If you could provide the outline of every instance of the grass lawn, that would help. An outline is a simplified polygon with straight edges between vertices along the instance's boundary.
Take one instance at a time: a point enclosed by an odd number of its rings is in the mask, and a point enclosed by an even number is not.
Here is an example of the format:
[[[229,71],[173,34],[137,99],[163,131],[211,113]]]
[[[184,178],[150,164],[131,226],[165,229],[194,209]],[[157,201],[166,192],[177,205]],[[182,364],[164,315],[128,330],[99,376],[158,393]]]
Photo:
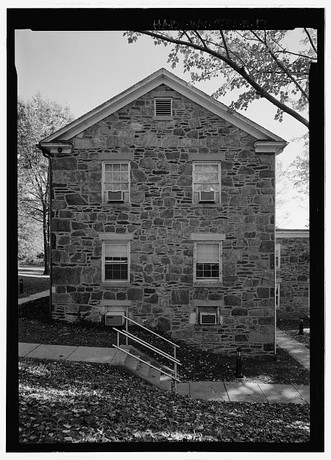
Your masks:
[[[18,276],[18,298],[26,297],[39,292],[44,291],[50,288],[49,276],[41,275],[42,272],[37,275],[30,276],[30,272],[23,273],[25,272],[20,272]],[[20,292],[20,280],[24,281],[23,282],[23,293]]]
[[[108,347],[116,342],[116,337],[111,328],[90,323],[74,324],[63,323],[49,320],[48,315],[49,299],[44,298],[19,306],[19,342],[85,346],[93,346]],[[289,355],[286,351],[278,348],[276,362],[273,356],[253,357],[243,354],[243,371],[246,381],[252,382],[309,385],[309,372]],[[236,356],[223,356],[203,351],[178,340],[180,347],[178,351],[178,358],[182,363],[179,372],[181,380],[212,380],[235,381]],[[158,339],[153,339],[152,343],[163,350],[168,351]],[[146,333],[139,333],[140,337],[147,338]]]
[[[299,333],[299,320],[283,320],[277,322],[277,327],[291,337],[310,349],[310,327],[309,320],[305,318],[303,325],[304,327],[302,336]]]
[[[135,377],[124,373],[117,369],[104,364],[78,363],[25,359],[21,359],[19,367],[20,385],[20,420],[19,437],[20,443],[71,443],[100,442],[104,443],[125,442],[193,441],[228,442],[304,443],[309,441],[309,405],[291,404],[220,403],[209,401],[195,400],[188,397],[162,391]]]

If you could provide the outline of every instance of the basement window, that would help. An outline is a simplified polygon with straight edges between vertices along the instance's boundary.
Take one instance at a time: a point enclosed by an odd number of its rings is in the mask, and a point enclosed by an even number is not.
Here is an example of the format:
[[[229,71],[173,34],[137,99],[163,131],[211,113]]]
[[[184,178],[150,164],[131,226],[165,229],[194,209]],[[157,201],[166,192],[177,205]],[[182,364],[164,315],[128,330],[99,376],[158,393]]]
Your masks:
[[[222,318],[219,313],[219,307],[217,306],[199,306],[198,304],[197,311],[197,323],[200,325],[206,326],[210,326],[220,324],[222,324]]]
[[[160,119],[167,119],[172,118],[173,114],[172,99],[170,98],[155,98],[154,101],[154,116]]]

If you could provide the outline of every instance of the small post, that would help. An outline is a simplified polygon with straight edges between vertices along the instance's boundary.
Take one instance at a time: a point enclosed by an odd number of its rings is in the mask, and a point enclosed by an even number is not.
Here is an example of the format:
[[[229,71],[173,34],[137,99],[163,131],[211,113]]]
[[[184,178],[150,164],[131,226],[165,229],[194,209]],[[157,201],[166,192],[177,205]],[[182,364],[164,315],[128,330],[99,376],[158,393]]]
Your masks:
[[[20,286],[20,294],[24,293],[23,292],[23,279],[20,279],[20,284],[19,282]]]
[[[117,345],[119,348],[120,344],[120,339],[118,331],[117,333],[116,331],[117,335]]]
[[[239,346],[236,351],[236,378],[243,378],[242,371],[242,362],[241,349]]]
[[[303,335],[303,318],[300,318],[299,327],[299,335]]]
[[[128,332],[128,319],[125,319],[125,328],[127,334]],[[128,346],[128,338],[126,335],[126,346]]]

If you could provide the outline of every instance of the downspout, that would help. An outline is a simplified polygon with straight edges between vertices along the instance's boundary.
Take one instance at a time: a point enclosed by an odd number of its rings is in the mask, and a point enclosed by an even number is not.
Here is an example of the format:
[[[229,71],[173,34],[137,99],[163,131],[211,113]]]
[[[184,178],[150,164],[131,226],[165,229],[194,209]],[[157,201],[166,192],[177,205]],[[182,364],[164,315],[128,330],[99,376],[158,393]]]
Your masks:
[[[276,338],[277,316],[276,299],[277,277],[276,255],[276,159],[277,157],[275,153],[274,158],[275,158],[274,165],[274,220],[274,359],[276,362],[277,356],[277,346]],[[280,294],[278,291],[278,295]]]
[[[41,142],[35,146],[41,150],[43,155],[49,160],[49,205],[50,217],[49,230],[50,234],[49,251],[50,277],[50,296],[49,313],[51,319],[52,307],[52,289],[53,285],[52,254],[52,195],[52,159],[54,154],[62,154],[67,155],[71,153],[73,148],[73,143],[66,141],[59,141],[51,142],[39,141]]]

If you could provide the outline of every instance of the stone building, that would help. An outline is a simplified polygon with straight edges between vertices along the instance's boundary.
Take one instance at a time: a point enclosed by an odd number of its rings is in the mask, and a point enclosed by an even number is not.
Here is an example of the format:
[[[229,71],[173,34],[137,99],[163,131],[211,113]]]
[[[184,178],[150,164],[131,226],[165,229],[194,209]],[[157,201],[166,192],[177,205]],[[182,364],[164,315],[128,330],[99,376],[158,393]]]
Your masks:
[[[53,318],[68,321],[88,320],[103,323],[107,313],[126,312],[132,318],[206,349],[227,353],[239,346],[247,353],[272,352],[274,347],[275,317],[275,157],[287,144],[284,140],[193,87],[163,68],[152,75],[41,141],[39,146],[51,164],[52,308]]]
[[[276,286],[276,311],[277,319],[295,319],[306,318],[310,316],[309,293],[310,271],[309,230],[288,230],[276,229],[276,269],[277,273]]]

